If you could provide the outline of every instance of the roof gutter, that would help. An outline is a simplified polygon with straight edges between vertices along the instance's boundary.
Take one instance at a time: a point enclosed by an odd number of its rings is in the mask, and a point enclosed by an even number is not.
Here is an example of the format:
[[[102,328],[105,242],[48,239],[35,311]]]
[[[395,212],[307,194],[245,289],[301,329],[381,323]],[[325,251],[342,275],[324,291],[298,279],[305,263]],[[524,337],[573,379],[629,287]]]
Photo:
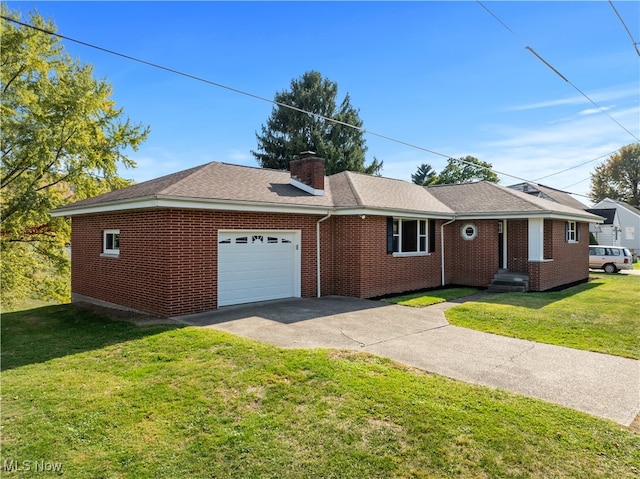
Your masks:
[[[327,209],[328,205],[308,205],[285,203],[274,203],[253,201],[231,200],[209,199],[160,195],[148,195],[150,196],[119,200],[104,203],[61,207],[51,211],[51,215],[55,217],[115,212],[144,209],[176,209],[216,210],[231,211],[305,214],[320,214]]]
[[[321,257],[320,234],[320,224],[331,217],[332,213],[333,212],[329,211],[326,216],[318,220],[316,224],[316,237],[317,259],[317,297],[320,298],[321,296]]]
[[[445,286],[445,262],[444,241],[444,226],[448,225],[456,221],[455,215],[451,220],[445,223],[441,224],[441,286]]]

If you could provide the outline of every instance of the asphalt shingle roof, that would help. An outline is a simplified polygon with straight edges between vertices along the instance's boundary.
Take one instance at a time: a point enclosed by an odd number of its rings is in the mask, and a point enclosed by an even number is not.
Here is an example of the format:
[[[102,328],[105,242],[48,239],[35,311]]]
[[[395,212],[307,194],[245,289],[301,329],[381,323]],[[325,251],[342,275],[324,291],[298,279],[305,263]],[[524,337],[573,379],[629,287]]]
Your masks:
[[[345,171],[329,177],[334,193],[334,202],[336,207],[348,207],[355,206],[394,210],[427,211],[435,213],[454,214],[453,210],[441,202],[423,187],[415,184],[400,180],[373,176],[355,172]]]
[[[509,186],[510,189],[514,189],[518,191],[521,191],[533,196],[538,196],[544,199],[548,199],[567,206],[578,209],[586,209],[586,205],[575,199],[567,192],[536,183],[528,182],[524,183]]]
[[[244,203],[329,209],[335,210],[357,208],[413,213],[429,213],[450,216],[457,214],[479,214],[553,212],[576,216],[592,217],[589,213],[487,182],[436,186],[427,188],[404,181],[346,171],[325,178],[324,196],[315,196],[290,184],[290,173],[285,171],[212,162],[68,205],[55,211],[57,215],[78,212],[88,207],[105,206],[118,210],[118,202],[154,199],[180,199],[198,200],[213,204],[220,202]]]
[[[459,214],[484,214],[513,213],[517,212],[526,213],[538,213],[549,212],[589,217],[594,216],[582,210],[574,208],[489,182],[483,181],[482,182],[450,185],[431,186],[427,188],[434,196]]]

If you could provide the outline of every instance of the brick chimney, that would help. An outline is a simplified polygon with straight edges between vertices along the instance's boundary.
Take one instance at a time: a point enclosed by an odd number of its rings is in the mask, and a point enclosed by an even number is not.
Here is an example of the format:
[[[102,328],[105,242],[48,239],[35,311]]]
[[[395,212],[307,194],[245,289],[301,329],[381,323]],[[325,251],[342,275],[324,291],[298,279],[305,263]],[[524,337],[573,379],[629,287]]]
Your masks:
[[[325,160],[316,156],[314,152],[310,151],[300,152],[299,159],[290,162],[290,184],[311,194],[316,196],[320,196],[324,195],[325,165]]]

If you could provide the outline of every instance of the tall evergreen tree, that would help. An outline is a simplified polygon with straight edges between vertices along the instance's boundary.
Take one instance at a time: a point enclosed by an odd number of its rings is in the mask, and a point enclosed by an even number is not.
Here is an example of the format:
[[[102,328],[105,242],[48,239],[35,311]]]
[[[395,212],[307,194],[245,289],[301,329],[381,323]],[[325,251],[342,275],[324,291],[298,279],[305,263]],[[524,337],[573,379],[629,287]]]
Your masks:
[[[383,163],[374,159],[369,165],[365,165],[365,154],[367,150],[363,133],[360,129],[363,123],[359,116],[358,110],[352,107],[348,93],[340,104],[337,103],[338,84],[322,77],[319,72],[310,71],[291,81],[290,89],[275,94],[274,101],[278,104],[273,107],[271,115],[256,136],[258,144],[257,150],[252,152],[261,167],[288,170],[290,161],[297,159],[299,154],[304,151],[313,151],[319,156],[325,159],[327,175],[347,170],[379,175]],[[284,107],[280,105],[288,105],[299,110]],[[356,129],[345,125],[354,125]]]
[[[411,175],[412,181],[414,183],[422,186],[426,186],[434,183],[437,179],[437,174],[435,170],[428,164],[424,163],[420,165],[415,173]]]

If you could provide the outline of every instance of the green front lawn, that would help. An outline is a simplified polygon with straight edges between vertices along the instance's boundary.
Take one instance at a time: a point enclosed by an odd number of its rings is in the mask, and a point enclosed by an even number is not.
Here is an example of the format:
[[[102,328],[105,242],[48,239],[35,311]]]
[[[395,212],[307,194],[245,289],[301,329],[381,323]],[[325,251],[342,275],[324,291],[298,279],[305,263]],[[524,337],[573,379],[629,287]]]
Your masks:
[[[476,288],[458,287],[433,290],[426,292],[413,293],[384,299],[383,301],[395,304],[414,307],[423,307],[443,302],[449,301],[476,294],[482,291]]]
[[[563,346],[640,359],[640,277],[633,275],[592,273],[589,282],[559,292],[537,293],[508,293],[489,295],[482,299],[455,307],[445,312],[450,323],[460,326],[503,335]]]
[[[52,477],[54,472],[35,472],[37,464],[60,467],[65,478],[222,478],[226,477],[295,478],[307,477],[364,478],[422,477],[453,478],[543,478],[596,477],[637,478],[640,461],[640,435],[633,430],[579,412],[494,389],[470,385],[413,370],[368,354],[325,350],[284,350],[210,329],[168,326],[140,327],[63,305],[5,314],[2,319],[2,477]],[[32,470],[9,471],[27,464]]]

